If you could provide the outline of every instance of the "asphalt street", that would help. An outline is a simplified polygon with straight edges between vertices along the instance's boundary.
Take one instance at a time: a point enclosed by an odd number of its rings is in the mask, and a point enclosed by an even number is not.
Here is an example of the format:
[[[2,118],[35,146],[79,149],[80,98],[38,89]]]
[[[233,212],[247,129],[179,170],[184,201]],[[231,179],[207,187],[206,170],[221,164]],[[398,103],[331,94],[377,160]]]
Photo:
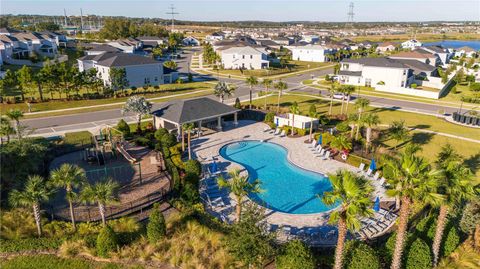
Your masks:
[[[84,130],[105,124],[116,124],[121,117],[130,122],[136,121],[134,117],[122,115],[120,109],[111,109],[99,111],[57,116],[51,116],[40,118],[22,120],[22,124],[26,125],[35,130],[35,134],[43,135],[61,133],[68,131]],[[372,105],[389,109],[398,109],[418,112],[421,113],[435,114],[439,109],[443,109],[447,114],[457,110],[456,108],[442,107],[437,105],[389,99],[388,98],[364,96],[366,98],[370,99]],[[305,92],[313,95],[317,95],[321,94],[326,97],[326,91],[321,91],[318,89],[302,85],[301,81],[334,72],[332,68],[328,69],[322,69],[281,79],[288,84],[288,91],[293,92]],[[220,80],[236,84],[237,88],[231,99],[238,97],[242,100],[248,100],[250,89],[243,80],[228,78],[220,78]],[[201,51],[198,49],[191,49],[184,52],[182,59],[177,60],[179,71],[181,76],[185,76],[191,71],[189,65],[194,51]],[[195,81],[205,81],[216,80],[210,75],[203,75],[192,72]],[[264,88],[256,86],[253,90],[254,94]],[[153,104],[153,110],[157,108],[161,104]],[[214,95],[210,95],[207,97],[217,99]]]

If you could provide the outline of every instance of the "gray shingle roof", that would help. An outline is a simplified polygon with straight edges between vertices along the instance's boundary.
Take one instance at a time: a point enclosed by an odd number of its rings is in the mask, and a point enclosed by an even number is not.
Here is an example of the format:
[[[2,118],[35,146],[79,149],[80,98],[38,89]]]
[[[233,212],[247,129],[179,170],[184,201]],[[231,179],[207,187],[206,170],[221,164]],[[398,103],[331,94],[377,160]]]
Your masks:
[[[96,61],[98,65],[110,67],[117,67],[133,65],[152,64],[160,64],[162,63],[151,58],[128,53],[106,53],[102,54],[97,56],[99,57],[92,59]]]
[[[179,124],[194,122],[203,119],[214,118],[223,115],[227,115],[239,111],[233,107],[219,102],[203,96],[202,98],[186,99],[171,101],[164,104],[157,110],[153,111],[151,114]]]
[[[383,67],[394,68],[406,68],[406,66],[401,62],[395,59],[383,58],[362,58],[358,59],[345,59],[340,62],[345,63],[356,63],[361,64],[367,66]]]
[[[423,71],[427,72],[431,72],[435,70],[436,68],[436,67],[429,64],[424,63],[417,60],[409,59],[400,59],[396,60],[399,61],[409,68],[414,70],[416,72],[423,72]]]
[[[362,75],[362,71],[354,71],[340,70],[339,73],[339,75],[355,76],[360,76]]]

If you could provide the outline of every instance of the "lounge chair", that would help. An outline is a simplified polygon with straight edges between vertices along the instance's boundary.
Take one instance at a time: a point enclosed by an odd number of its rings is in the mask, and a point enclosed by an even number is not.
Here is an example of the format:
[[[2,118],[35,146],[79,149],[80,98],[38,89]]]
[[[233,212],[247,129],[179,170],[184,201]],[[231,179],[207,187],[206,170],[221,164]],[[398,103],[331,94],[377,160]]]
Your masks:
[[[285,137],[286,135],[285,129],[284,131],[283,129],[280,135],[280,137]]]
[[[312,143],[311,143],[307,146],[310,148],[316,148],[317,146],[317,141],[313,140]]]
[[[326,153],[324,157],[323,156],[323,160],[326,160],[330,158],[330,151],[326,151]]]
[[[365,167],[365,163],[361,163],[358,168],[360,170],[358,172],[360,173],[361,171],[362,173]]]
[[[365,174],[367,176],[371,176],[373,171],[371,171],[373,170],[369,168]]]
[[[275,136],[280,134],[281,130],[280,128],[276,128],[275,132],[274,133]]]
[[[321,149],[318,151],[313,153],[318,157],[323,157],[324,153],[325,153],[325,149],[321,148],[323,149]]]
[[[267,128],[266,126],[263,130],[263,132],[267,132],[271,130],[271,128],[267,126]]]
[[[380,171],[377,171],[374,176],[373,178],[374,180],[378,180],[380,176]]]
[[[384,186],[384,185],[386,181],[387,180],[383,177],[382,177],[379,182],[380,186]]]
[[[315,152],[320,152],[321,148],[322,150],[322,145],[317,145],[316,147],[311,150]]]

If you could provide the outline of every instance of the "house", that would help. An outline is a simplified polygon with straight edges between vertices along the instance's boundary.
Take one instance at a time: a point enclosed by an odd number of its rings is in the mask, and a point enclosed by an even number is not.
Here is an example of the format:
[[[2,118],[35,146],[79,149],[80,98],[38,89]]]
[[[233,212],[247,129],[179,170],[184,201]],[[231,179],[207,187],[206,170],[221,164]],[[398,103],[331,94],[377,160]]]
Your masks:
[[[134,53],[137,51],[141,50],[143,47],[143,42],[140,40],[132,38],[127,38],[125,39],[121,39],[109,42],[108,41],[108,45],[122,50],[123,52],[128,53]]]
[[[472,48],[467,46],[466,46],[459,48],[455,50],[455,56],[458,57],[463,57],[461,56],[470,57],[474,57],[477,52]]]
[[[273,50],[280,50],[282,46],[283,45],[281,45],[277,43],[272,40],[264,39],[266,40],[258,40],[259,45],[266,48],[266,49]]]
[[[437,66],[440,62],[440,59],[435,55],[425,51],[421,52],[416,50],[412,51],[406,51],[400,52],[396,54],[390,55],[389,58],[394,59],[411,59],[419,61],[433,66]]]
[[[182,40],[182,44],[186,46],[200,46],[200,41],[197,39],[193,37],[189,36],[190,37],[187,37]]]
[[[380,53],[384,53],[394,51],[396,48],[396,44],[392,42],[385,42],[381,43],[377,46],[376,51]]]
[[[320,39],[318,35],[312,34],[305,34],[303,35],[302,36],[302,41],[304,41],[311,44],[318,42]]]
[[[36,32],[28,32],[8,30],[8,28],[1,28],[4,30],[0,30],[3,34],[0,34],[0,54],[2,54],[3,61],[15,64],[12,60],[22,59],[26,60],[30,57],[36,54],[47,57],[52,58],[56,57],[58,52],[57,40],[56,37],[38,33]]]
[[[422,43],[415,39],[411,39],[411,40],[406,41],[400,44],[403,49],[410,49],[412,50],[418,47],[421,47],[422,45]]]
[[[129,83],[129,87],[141,87],[145,85],[157,85],[164,84],[164,68],[162,62],[156,61],[148,57],[127,53],[106,52],[98,55],[87,55],[77,59],[79,70],[81,72],[86,71],[92,68],[96,68],[98,78],[102,79],[106,86],[111,85],[110,72],[113,68],[125,68],[126,74],[126,78]]]
[[[269,62],[267,59],[267,52],[263,49],[250,46],[244,46],[242,47],[233,47],[220,51],[222,62],[223,67],[227,69],[263,69],[269,67]]]
[[[291,44],[292,43],[292,39],[286,37],[280,36],[272,38],[272,41],[278,44],[283,46],[287,46]]]
[[[292,54],[292,59],[295,60],[301,61],[320,62],[324,62],[328,61],[327,55],[335,53],[333,52],[335,51],[331,49],[324,46],[319,45],[315,45],[309,44],[310,45],[300,46],[289,46],[288,49],[291,50]]]
[[[65,35],[57,32],[49,31],[44,31],[39,33],[46,39],[50,39],[56,43],[57,47],[62,47],[66,48],[67,46],[68,41]]]
[[[448,63],[452,55],[449,50],[444,48],[440,46],[427,46],[425,47],[420,47],[415,50],[416,51],[421,53],[430,54],[437,56],[440,61],[439,64],[444,65]]]
[[[106,52],[124,52],[120,49],[106,44],[96,44],[90,43],[92,44],[86,44],[84,45],[85,49],[85,54],[88,55],[97,55],[102,54]]]
[[[211,34],[206,36],[205,39],[206,42],[212,43],[214,42],[223,40],[225,38],[225,34],[222,32],[215,32]]]
[[[142,42],[144,47],[145,46],[155,47],[157,46],[165,43],[165,40],[159,37],[153,36],[139,36],[141,37],[137,37],[136,39]]]

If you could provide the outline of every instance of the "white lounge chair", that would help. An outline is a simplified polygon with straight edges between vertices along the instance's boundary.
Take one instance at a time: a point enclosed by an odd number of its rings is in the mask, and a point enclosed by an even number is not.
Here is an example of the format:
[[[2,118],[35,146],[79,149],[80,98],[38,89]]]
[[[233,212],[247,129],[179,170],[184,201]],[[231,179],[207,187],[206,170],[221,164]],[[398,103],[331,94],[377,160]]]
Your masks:
[[[322,147],[321,145],[317,145],[316,147],[311,150],[314,152],[321,152],[319,151],[323,148]]]
[[[383,177],[382,177],[379,182],[380,186],[384,186],[384,185],[386,181],[387,180]]]
[[[313,153],[318,157],[323,157],[324,153],[325,153],[325,149],[321,148],[323,149],[318,149],[320,150]]]
[[[271,128],[267,126],[267,127],[264,128],[263,132],[267,132],[271,130]]]
[[[285,129],[284,131],[283,129],[280,135],[280,137],[285,137],[286,135]]]
[[[377,171],[374,176],[373,178],[374,180],[378,180],[380,176],[380,171]]]
[[[373,171],[371,171],[373,170],[369,168],[365,174],[367,176],[371,176]]]
[[[316,145],[316,141],[314,140],[307,146],[310,148],[314,148],[318,145]]]
[[[275,136],[280,134],[281,130],[280,128],[276,128],[275,132],[274,133]]]
[[[323,160],[326,160],[330,158],[330,151],[326,151],[326,153],[324,157],[323,156]]]
[[[363,172],[363,171],[365,167],[365,163],[361,163],[358,168],[360,170],[357,172]]]

